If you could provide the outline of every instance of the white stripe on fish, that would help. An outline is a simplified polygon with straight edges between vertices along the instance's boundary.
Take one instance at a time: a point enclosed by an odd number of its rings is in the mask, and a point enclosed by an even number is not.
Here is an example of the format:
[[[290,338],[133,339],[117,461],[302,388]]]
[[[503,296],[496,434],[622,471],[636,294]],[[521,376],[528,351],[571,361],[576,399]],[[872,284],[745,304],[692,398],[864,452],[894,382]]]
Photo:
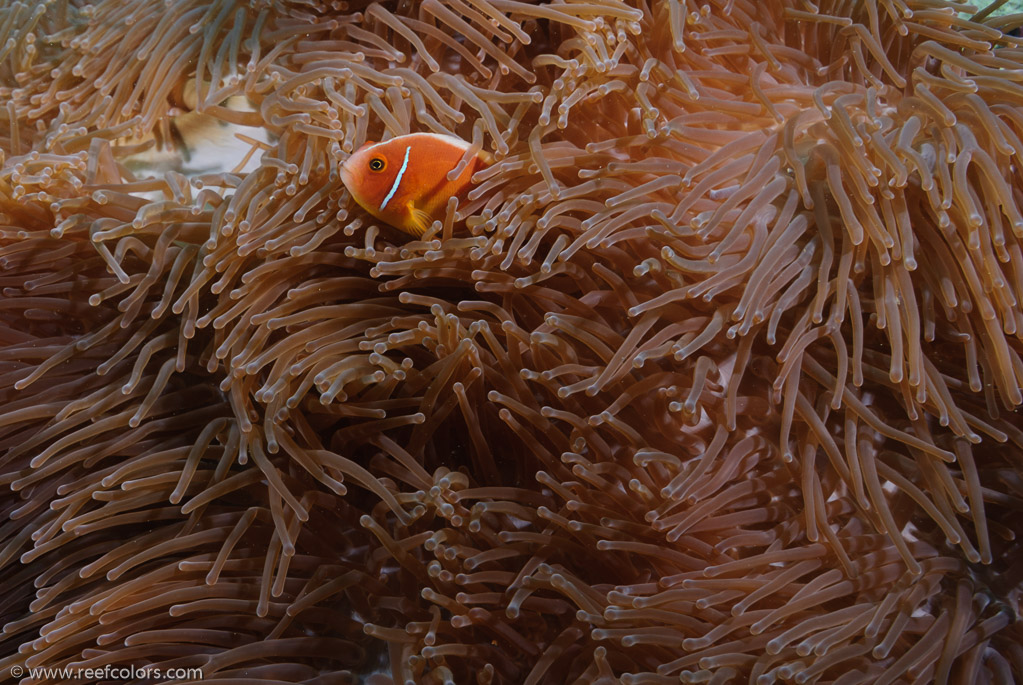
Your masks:
[[[400,168],[392,186],[388,193],[385,197],[380,207],[381,211],[385,208],[398,189],[409,162],[409,158],[411,147],[409,145],[406,149],[403,162],[401,168]]]

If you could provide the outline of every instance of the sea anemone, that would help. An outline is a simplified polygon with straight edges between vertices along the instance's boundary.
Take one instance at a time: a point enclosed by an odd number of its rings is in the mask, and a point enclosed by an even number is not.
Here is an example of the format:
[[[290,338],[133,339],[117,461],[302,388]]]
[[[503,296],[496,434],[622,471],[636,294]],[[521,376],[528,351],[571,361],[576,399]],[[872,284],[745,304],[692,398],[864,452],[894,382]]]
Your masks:
[[[0,8],[0,443],[1,673],[32,682],[115,680],[27,668],[158,668],[184,682],[258,683],[775,683],[1011,682],[1023,678],[1019,518],[1023,513],[1023,40],[1012,33],[1023,21],[951,0],[561,0],[439,0],[375,2],[324,0],[49,0]],[[361,211],[338,180],[338,164],[363,143],[420,130],[459,136],[496,158],[421,239],[412,239]],[[184,116],[266,130],[267,141],[238,133],[250,152],[235,168],[197,174],[141,172],[132,160],[144,149],[174,146]]]

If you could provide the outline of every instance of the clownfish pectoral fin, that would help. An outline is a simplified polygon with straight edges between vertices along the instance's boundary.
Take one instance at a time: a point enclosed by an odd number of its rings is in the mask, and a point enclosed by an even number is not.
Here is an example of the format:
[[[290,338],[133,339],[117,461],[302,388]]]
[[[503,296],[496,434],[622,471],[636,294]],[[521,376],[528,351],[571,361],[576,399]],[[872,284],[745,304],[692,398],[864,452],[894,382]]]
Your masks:
[[[408,232],[417,237],[421,237],[427,230],[432,225],[433,221],[429,214],[423,210],[417,208],[411,203],[409,203]]]

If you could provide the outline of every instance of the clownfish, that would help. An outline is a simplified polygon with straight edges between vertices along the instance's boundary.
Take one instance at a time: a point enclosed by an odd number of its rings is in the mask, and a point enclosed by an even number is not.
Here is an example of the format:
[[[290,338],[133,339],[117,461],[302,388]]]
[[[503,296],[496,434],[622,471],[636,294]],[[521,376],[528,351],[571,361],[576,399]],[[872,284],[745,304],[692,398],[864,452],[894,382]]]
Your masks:
[[[480,151],[454,180],[449,180],[448,175],[463,157],[470,144],[455,137],[432,133],[412,133],[378,143],[368,142],[353,153],[340,167],[341,180],[357,203],[375,217],[415,237],[421,237],[436,219],[442,219],[450,196],[459,196],[470,186],[473,173],[494,160],[488,153]]]

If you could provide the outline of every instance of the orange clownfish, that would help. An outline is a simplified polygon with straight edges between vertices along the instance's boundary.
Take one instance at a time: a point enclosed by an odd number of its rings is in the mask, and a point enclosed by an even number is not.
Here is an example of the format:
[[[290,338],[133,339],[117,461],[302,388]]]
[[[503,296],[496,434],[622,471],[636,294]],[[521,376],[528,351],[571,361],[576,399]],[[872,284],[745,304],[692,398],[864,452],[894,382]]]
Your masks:
[[[448,181],[448,173],[454,169],[470,146],[468,142],[450,136],[432,133],[412,133],[378,143],[367,143],[358,149],[341,165],[340,174],[342,181],[358,204],[375,217],[415,237],[421,237],[435,220],[443,218],[449,197],[461,195],[470,185],[473,173],[493,161],[489,155],[481,150],[467,165],[457,178]]]

